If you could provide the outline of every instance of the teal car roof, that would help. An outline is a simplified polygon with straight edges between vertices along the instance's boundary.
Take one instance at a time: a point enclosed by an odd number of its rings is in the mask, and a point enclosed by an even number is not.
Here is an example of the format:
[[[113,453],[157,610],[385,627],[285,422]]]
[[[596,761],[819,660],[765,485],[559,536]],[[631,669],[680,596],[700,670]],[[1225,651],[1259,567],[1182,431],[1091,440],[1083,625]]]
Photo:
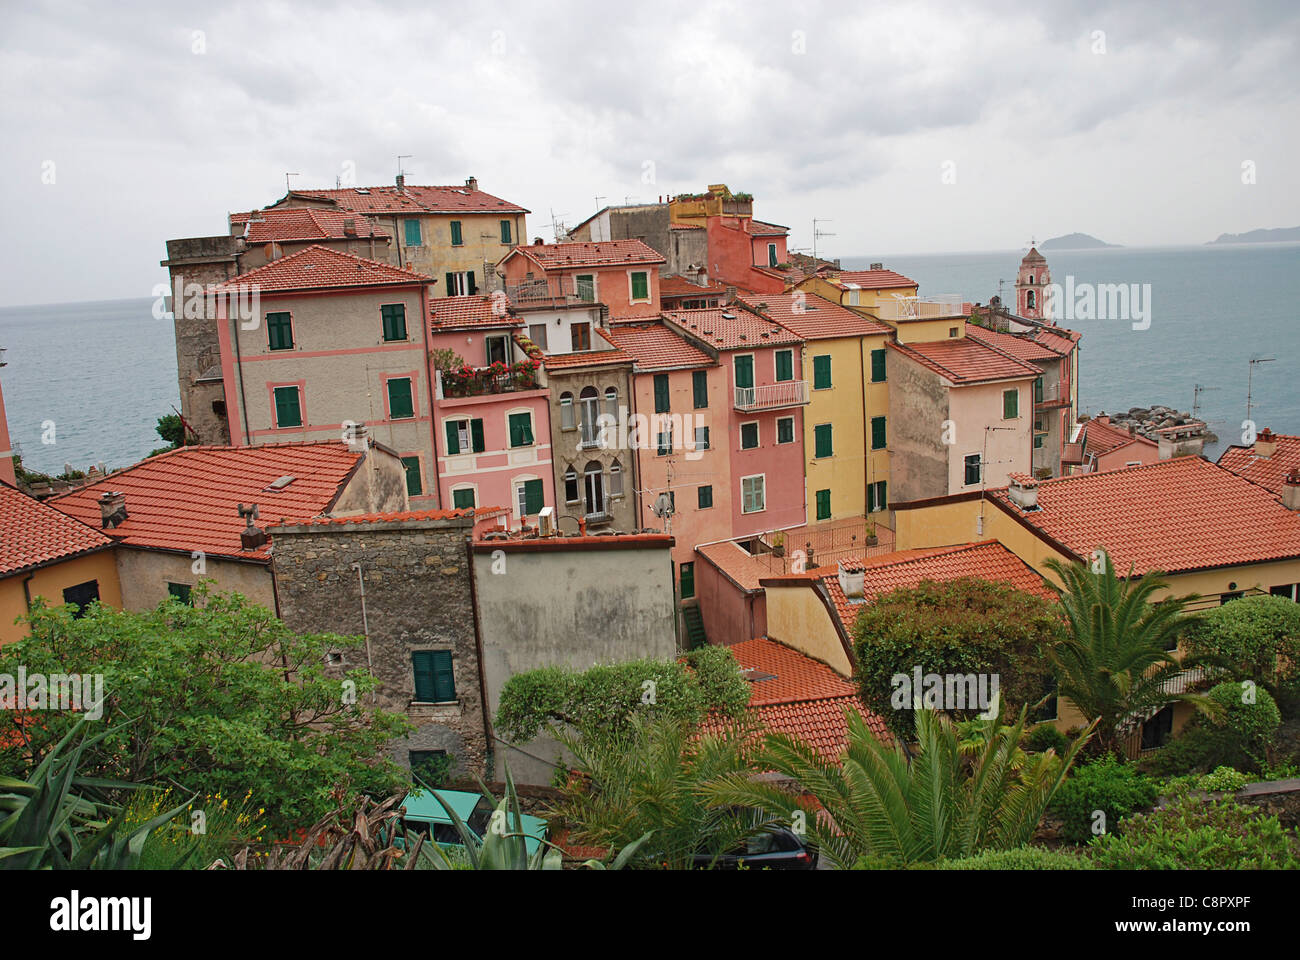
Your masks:
[[[406,810],[405,819],[411,821],[452,825],[453,821],[431,791],[423,790],[410,792],[402,803]],[[441,796],[467,826],[470,816],[479,802],[483,798],[481,794],[463,791],[439,790]],[[522,832],[528,837],[524,844],[530,853],[536,850],[539,840],[546,838],[547,822],[543,819],[523,813],[521,817]]]

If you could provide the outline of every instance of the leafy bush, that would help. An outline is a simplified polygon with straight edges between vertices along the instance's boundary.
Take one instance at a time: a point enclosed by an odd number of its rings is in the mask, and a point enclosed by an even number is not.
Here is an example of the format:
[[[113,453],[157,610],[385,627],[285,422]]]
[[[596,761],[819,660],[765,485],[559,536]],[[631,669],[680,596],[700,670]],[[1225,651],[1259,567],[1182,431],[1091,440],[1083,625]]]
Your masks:
[[[1199,789],[1209,792],[1237,792],[1247,783],[1248,779],[1245,775],[1228,766],[1220,766],[1211,773],[1203,776],[1197,781]]]
[[[1093,869],[1092,863],[1087,859],[1066,850],[1054,851],[1039,847],[1027,845],[1004,851],[986,851],[968,858],[941,862],[936,868],[951,870],[1084,870]]]
[[[136,869],[205,869],[217,859],[228,859],[244,847],[269,841],[265,833],[265,809],[257,806],[249,792],[232,804],[229,798],[216,795],[191,800],[180,815],[154,829],[145,840]],[[166,807],[174,792],[171,788],[164,791],[153,791],[137,796],[126,808],[123,819],[124,827],[130,828],[151,822]],[[202,819],[194,816],[201,811]]]
[[[1253,689],[1254,703],[1244,703],[1242,684],[1230,681],[1217,685],[1208,692],[1207,697],[1221,707],[1220,715],[1212,717],[1203,715],[1194,716],[1182,733],[1143,764],[1144,768],[1159,776],[1209,772],[1221,766],[1252,772],[1260,769],[1267,760],[1267,754],[1282,719],[1272,696],[1260,686]]]
[[[1093,835],[1094,812],[1100,810],[1105,814],[1105,828],[1110,831],[1123,818],[1140,809],[1151,806],[1159,794],[1157,781],[1140,774],[1135,765],[1119,761],[1113,757],[1105,757],[1075,768],[1074,774],[1058,789],[1049,810],[1063,820],[1062,838],[1074,843],[1086,843]]]
[[[1052,724],[1044,723],[1034,728],[1026,737],[1025,748],[1032,752],[1045,752],[1049,749],[1054,749],[1057,755],[1061,755],[1068,747],[1068,738]]]
[[[1122,822],[1115,833],[1098,837],[1088,846],[1088,855],[1098,868],[1131,870],[1290,869],[1300,868],[1300,851],[1295,834],[1283,827],[1275,816],[1261,816],[1257,810],[1229,799],[1208,802],[1188,795],[1153,813],[1137,815]]]
[[[1241,598],[1205,612],[1197,629],[1187,637],[1188,648],[1194,655],[1207,658],[1226,666],[1241,678],[1251,678],[1275,691],[1282,682],[1294,674],[1300,659],[1300,605],[1282,597],[1263,595]]]

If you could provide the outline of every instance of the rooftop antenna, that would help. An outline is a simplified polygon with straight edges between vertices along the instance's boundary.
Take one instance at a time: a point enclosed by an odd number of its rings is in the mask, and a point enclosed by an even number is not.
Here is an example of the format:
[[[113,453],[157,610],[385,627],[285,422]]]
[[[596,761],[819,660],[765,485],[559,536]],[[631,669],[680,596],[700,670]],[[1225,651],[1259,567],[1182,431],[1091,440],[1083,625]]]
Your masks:
[[[1253,374],[1254,366],[1266,362],[1274,362],[1278,358],[1270,357],[1258,357],[1249,359],[1248,390],[1246,420],[1250,422],[1252,413],[1253,401]]]
[[[568,232],[565,223],[561,218],[568,215],[556,215],[551,207],[550,213],[552,224],[553,238],[556,243],[562,242],[567,239]]]
[[[597,195],[594,198],[596,206],[598,212],[601,208],[601,201],[606,198],[605,196]]]
[[[1194,386],[1194,400],[1192,408],[1192,417],[1195,421],[1200,419],[1199,413],[1200,409],[1200,396],[1202,392],[1221,389],[1218,387],[1211,387],[1196,383]]]
[[[1031,238],[1028,242],[1028,247],[1021,248],[1027,252],[1029,249],[1036,248],[1037,241],[1031,233]]]
[[[818,224],[821,223],[833,222],[833,220],[823,218],[819,219],[815,218],[813,221],[813,258],[817,259],[817,241],[819,237],[836,236],[834,232],[819,231]]]
[[[288,179],[292,176],[298,176],[301,174],[297,173],[285,172],[286,189],[286,193],[293,192]]]
[[[397,155],[396,159],[397,161],[397,173],[399,176],[404,174],[401,161],[404,159],[409,159],[413,158],[413,155]]]

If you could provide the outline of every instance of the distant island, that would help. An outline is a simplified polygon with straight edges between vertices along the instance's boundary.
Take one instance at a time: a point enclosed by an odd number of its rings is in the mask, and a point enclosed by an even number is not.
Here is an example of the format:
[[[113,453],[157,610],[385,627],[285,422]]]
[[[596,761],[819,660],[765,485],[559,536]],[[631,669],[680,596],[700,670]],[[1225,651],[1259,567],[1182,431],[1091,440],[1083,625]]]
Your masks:
[[[1224,244],[1278,242],[1289,242],[1300,241],[1300,226],[1290,228],[1258,229],[1240,234],[1221,234],[1216,240],[1210,241],[1205,245]]]
[[[1072,250],[1117,247],[1121,245],[1107,243],[1087,234],[1077,232],[1052,238],[1038,245],[1040,250]]]

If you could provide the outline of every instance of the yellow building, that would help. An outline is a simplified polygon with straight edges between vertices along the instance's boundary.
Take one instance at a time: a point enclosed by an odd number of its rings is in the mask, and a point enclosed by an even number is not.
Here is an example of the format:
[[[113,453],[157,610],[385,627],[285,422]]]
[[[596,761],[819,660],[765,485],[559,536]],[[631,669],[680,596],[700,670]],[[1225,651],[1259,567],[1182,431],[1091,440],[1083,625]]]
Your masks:
[[[0,483],[0,646],[28,636],[27,625],[15,622],[26,616],[33,602],[41,597],[51,606],[70,602],[81,608],[93,600],[121,608],[121,594],[114,554],[114,541],[98,530],[25,495],[8,484]]]

